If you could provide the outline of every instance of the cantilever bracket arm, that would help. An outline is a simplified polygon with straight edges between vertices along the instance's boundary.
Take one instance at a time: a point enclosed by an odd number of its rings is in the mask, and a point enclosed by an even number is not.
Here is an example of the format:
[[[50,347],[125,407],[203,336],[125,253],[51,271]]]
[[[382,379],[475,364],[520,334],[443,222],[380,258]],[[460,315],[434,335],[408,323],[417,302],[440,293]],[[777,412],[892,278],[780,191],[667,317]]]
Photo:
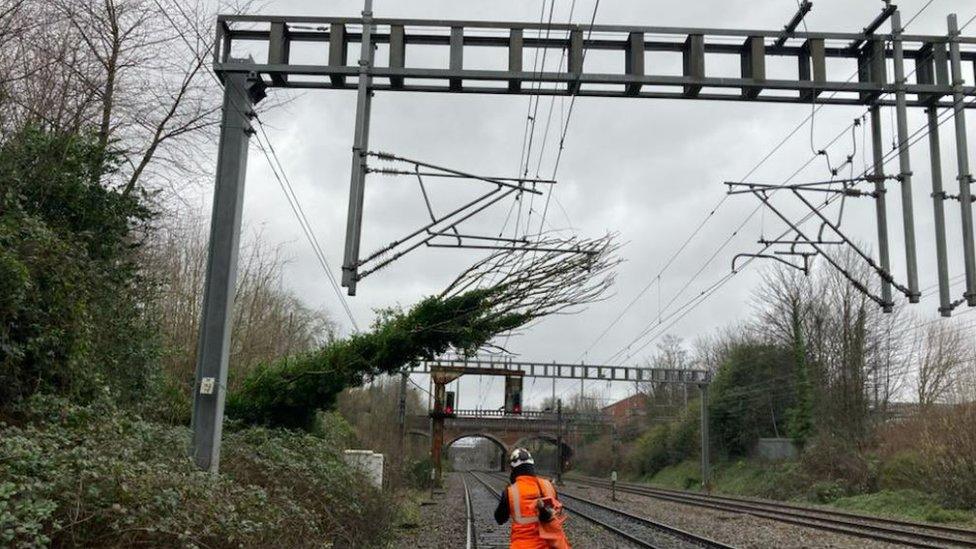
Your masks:
[[[798,11],[784,28],[783,33],[774,43],[774,47],[781,47],[785,45],[787,39],[793,35],[798,27],[805,17],[812,9],[813,5],[811,1],[805,0],[798,6]]]
[[[770,239],[760,238],[756,243],[769,246],[779,244],[794,247],[797,245],[809,244],[805,240],[799,239],[786,240],[784,239]],[[817,239],[815,242],[820,245],[838,245],[845,244],[845,242],[841,240],[831,241]]]
[[[591,250],[583,250],[576,247],[561,248],[559,247],[543,247],[528,245],[522,245],[518,246],[512,245],[505,246],[501,245],[449,244],[442,244],[427,242],[426,245],[433,248],[452,248],[465,249],[486,250],[507,251],[518,252],[531,251],[547,253],[574,254],[580,254],[593,256],[598,254],[599,252]]]
[[[863,34],[867,36],[873,35],[897,10],[897,6],[890,3],[890,0],[882,0],[885,2],[885,6],[879,14],[868,26],[863,29]],[[855,50],[861,46],[866,41],[860,38],[855,40],[854,40],[848,45],[848,49]]]
[[[736,265],[739,259],[743,258],[758,259],[771,259],[802,272],[806,275],[809,275],[809,258],[818,254],[812,253],[800,253],[790,254],[800,256],[803,260],[803,266],[797,265],[776,255],[771,255],[760,253],[740,253],[733,257],[731,269],[733,273],[737,273]]]
[[[422,247],[524,252],[529,251],[575,254],[589,254],[596,253],[573,247],[542,247],[525,238],[505,238],[501,236],[470,234],[459,230],[462,223],[509,196],[519,196],[523,193],[544,194],[535,188],[538,184],[555,184],[555,180],[488,177],[474,174],[384,152],[366,151],[362,156],[383,161],[408,164],[413,170],[365,167],[367,172],[394,175],[407,175],[416,177],[429,220],[422,226],[413,230],[405,236],[389,243],[363,258],[354,258],[352,280],[356,282],[389,265],[398,259]],[[424,177],[437,177],[472,180],[489,184],[491,189],[446,214],[439,215],[435,212],[428,189],[424,181]]]
[[[799,239],[803,239],[810,246],[859,291],[883,308],[887,309],[894,304],[872,293],[868,288],[828,254],[826,254],[816,242],[808,237],[798,226],[770,202],[769,193],[763,190],[755,190],[753,194],[791,229]],[[863,252],[840,232],[838,228],[821,214],[818,209],[803,198],[795,189],[793,192],[819,217],[827,223],[839,237],[843,240],[875,270],[882,279],[891,282],[894,286],[907,295],[907,289],[894,281],[892,275],[877,265],[869,256],[865,256]]]
[[[876,198],[880,195],[875,191],[864,191],[854,188],[853,185],[860,182],[877,180],[875,177],[859,177],[861,178],[842,179],[786,185],[779,185],[740,181],[726,181],[725,185],[729,187],[727,195],[752,194],[759,190],[767,190],[771,191],[784,190],[838,194],[851,197],[869,197]],[[884,179],[896,180],[898,176],[885,176]],[[837,183],[841,187],[834,188]]]
[[[379,160],[408,163],[418,168],[422,167],[439,171],[442,175],[428,174],[420,174],[428,176],[451,177],[479,180],[485,182],[514,189],[532,194],[543,195],[541,191],[526,187],[526,183],[536,183],[555,184],[554,180],[521,179],[486,177],[468,173],[453,169],[380,151],[368,151],[365,155]],[[397,174],[397,170],[371,169],[370,171],[376,173],[390,173]],[[410,172],[411,176],[417,172]]]

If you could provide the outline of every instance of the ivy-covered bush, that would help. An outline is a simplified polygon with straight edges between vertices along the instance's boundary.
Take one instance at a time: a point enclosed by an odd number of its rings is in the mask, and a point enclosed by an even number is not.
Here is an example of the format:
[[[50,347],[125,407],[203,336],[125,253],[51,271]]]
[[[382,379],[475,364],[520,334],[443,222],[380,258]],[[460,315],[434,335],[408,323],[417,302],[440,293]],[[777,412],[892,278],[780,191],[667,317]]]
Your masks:
[[[186,457],[187,429],[144,421],[118,409],[108,398],[98,398],[92,405],[78,406],[56,397],[36,395],[24,402],[19,425],[0,425],[0,547],[72,546],[85,547],[238,547],[242,546],[289,547],[373,547],[383,545],[393,511],[359,474],[343,464],[338,451],[348,443],[349,433],[334,417],[322,425],[330,425],[316,435],[260,428],[233,430],[225,435],[220,475],[198,471]]]
[[[147,285],[139,277],[134,255],[139,243],[137,231],[151,216],[146,197],[113,190],[110,181],[117,155],[101,150],[96,139],[30,128],[5,138],[0,146],[0,404],[16,401],[39,389],[88,398],[101,386],[110,385],[118,398],[139,401],[153,380],[152,359],[157,349],[151,320],[145,317]]]

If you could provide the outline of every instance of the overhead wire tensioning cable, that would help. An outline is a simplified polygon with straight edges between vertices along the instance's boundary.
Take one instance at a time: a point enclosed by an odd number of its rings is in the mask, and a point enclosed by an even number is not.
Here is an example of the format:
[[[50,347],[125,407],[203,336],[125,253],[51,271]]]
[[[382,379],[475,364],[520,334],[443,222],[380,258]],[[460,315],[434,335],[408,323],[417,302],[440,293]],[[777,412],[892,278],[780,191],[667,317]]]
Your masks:
[[[548,143],[556,96],[550,95],[550,100],[539,151],[535,169],[535,179],[540,178],[541,168],[545,155],[546,147]],[[532,214],[535,213],[534,206],[535,194],[530,198],[529,205],[529,214],[526,221],[524,234],[528,236],[530,230],[531,218]],[[557,66],[557,72],[562,72],[567,56],[567,50],[562,48],[559,62]],[[573,17],[575,13],[576,4],[576,0],[572,0],[567,19],[567,24],[572,24]],[[525,173],[527,177],[529,167],[530,155],[526,158]],[[544,221],[540,223],[540,232],[544,230]],[[560,95],[560,102],[565,98]],[[541,90],[541,81],[538,86]],[[538,102],[535,107],[538,109]]]
[[[578,93],[574,92],[572,95],[565,122],[560,136],[557,154],[550,179],[554,180],[558,171],[565,147],[565,140],[567,136]],[[549,188],[540,221],[538,234],[541,239],[541,237],[552,197],[555,190],[554,186]],[[600,0],[596,0],[592,14],[586,39],[588,42],[592,34],[600,4]],[[583,48],[581,59],[581,67],[585,60],[588,50],[588,46]]]
[[[533,107],[537,114],[539,97],[537,93],[528,97],[528,102],[523,132],[523,136],[516,177],[524,178],[523,171],[523,166],[528,166],[528,159],[531,155],[531,144],[535,131],[535,117],[533,113]],[[518,213],[512,237],[518,239],[518,234],[521,223],[522,201],[522,192],[514,196],[510,212],[505,221],[500,232],[500,236],[504,233],[509,221],[511,212],[518,204]],[[540,70],[539,63],[539,48],[534,49],[532,74],[536,77],[545,69],[545,58],[548,47],[548,42],[542,55],[543,65]],[[556,0],[550,0],[548,20],[546,27],[546,39],[550,35],[555,4]],[[542,0],[539,22],[540,27],[546,20],[546,0]],[[537,89],[541,89],[541,80],[537,85]]]

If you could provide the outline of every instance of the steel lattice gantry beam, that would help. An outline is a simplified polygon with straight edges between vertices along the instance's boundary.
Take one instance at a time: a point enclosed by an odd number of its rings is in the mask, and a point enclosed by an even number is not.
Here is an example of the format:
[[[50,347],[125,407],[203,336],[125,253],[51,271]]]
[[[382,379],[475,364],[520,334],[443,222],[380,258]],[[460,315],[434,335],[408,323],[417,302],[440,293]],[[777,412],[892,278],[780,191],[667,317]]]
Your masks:
[[[446,371],[472,375],[507,375],[542,378],[607,381],[642,382],[707,385],[711,380],[710,372],[700,369],[673,369],[627,366],[525,362],[505,359],[479,358],[445,358],[421,362],[412,368],[412,373],[430,373],[434,371]]]
[[[896,92],[896,82],[885,73],[885,60],[896,56],[888,34],[661,27],[650,26],[541,24],[518,22],[329,17],[227,15],[218,17],[215,68],[218,73],[246,71],[266,75],[274,87],[356,89],[361,76],[366,73],[372,90],[474,93],[602,96],[807,103],[816,97],[819,103],[865,105],[882,93]],[[533,71],[524,66],[525,55],[541,47],[566,52],[565,72]],[[925,61],[932,44],[947,44],[948,36],[903,34],[904,58]],[[362,44],[365,33],[372,44],[383,44],[387,52],[363,71],[363,66],[348,63],[349,45]],[[926,106],[923,94],[951,95],[951,84],[918,82],[905,84],[904,91],[913,97],[908,106]],[[443,67],[412,66],[408,46],[433,46],[444,48]],[[618,51],[620,72],[592,72],[584,61],[588,51]],[[671,53],[681,61],[682,75],[669,75],[644,58],[647,52]],[[739,60],[741,77],[709,76],[710,60],[720,56]],[[501,70],[475,66],[472,49],[500,48]],[[291,53],[297,43],[321,48],[314,57],[322,62],[294,62]],[[794,77],[772,76],[767,68],[770,57],[790,60]],[[962,61],[976,62],[976,37],[960,37]],[[862,67],[857,81],[843,80],[849,71],[832,70],[833,64],[854,61]],[[264,62],[226,63],[230,58],[245,52],[255,55]],[[824,92],[839,92],[835,97],[820,96]],[[966,87],[963,93],[973,95],[974,87]],[[880,103],[895,105],[892,98]]]

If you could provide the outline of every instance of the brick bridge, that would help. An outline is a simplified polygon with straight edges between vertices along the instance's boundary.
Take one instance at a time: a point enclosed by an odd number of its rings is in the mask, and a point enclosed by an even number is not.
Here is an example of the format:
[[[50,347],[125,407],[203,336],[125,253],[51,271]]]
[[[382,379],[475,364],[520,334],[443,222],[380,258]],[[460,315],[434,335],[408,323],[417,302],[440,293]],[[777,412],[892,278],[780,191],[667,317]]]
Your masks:
[[[563,470],[571,468],[573,454],[583,433],[606,428],[609,424],[609,418],[602,414],[576,414],[568,413],[560,415],[552,412],[525,411],[519,414],[496,410],[457,410],[453,417],[445,417],[442,450],[446,450],[455,442],[464,438],[479,437],[491,441],[507,456],[511,450],[531,440],[544,440],[556,446],[561,432],[562,442]],[[429,420],[426,416],[415,416],[411,421],[410,434],[430,437]]]

